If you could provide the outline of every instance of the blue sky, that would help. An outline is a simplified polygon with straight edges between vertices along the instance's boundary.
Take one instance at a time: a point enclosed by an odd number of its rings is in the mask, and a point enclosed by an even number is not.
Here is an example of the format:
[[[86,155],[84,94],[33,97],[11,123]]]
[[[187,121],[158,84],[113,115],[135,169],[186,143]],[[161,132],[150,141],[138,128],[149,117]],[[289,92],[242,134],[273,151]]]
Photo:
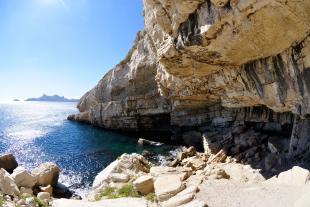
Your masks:
[[[137,33],[143,26],[142,0],[0,0],[0,100],[9,100],[15,98],[37,97],[44,93],[63,95],[67,97],[78,98],[95,85],[107,71],[124,58],[131,47]]]

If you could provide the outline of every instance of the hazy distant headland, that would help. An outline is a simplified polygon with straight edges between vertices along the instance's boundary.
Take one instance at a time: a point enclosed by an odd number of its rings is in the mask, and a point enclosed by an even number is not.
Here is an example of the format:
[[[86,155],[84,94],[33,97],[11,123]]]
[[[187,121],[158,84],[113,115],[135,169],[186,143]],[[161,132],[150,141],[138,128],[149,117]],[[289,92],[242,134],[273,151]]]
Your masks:
[[[70,99],[66,98],[63,96],[55,95],[49,96],[44,94],[44,95],[40,96],[42,97],[36,98],[29,98],[24,101],[34,101],[51,102],[77,102],[80,100],[76,99]]]

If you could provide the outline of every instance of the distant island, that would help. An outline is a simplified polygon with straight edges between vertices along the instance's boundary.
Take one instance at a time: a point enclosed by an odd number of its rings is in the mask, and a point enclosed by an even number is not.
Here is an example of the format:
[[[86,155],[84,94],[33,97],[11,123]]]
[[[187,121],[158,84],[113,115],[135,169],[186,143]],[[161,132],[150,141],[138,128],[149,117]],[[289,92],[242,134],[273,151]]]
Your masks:
[[[14,102],[19,102],[21,100],[17,99],[13,99]]]
[[[80,100],[76,99],[68,99],[63,96],[56,95],[50,96],[44,94],[44,95],[38,98],[29,98],[24,101],[34,101],[51,102],[77,102]]]

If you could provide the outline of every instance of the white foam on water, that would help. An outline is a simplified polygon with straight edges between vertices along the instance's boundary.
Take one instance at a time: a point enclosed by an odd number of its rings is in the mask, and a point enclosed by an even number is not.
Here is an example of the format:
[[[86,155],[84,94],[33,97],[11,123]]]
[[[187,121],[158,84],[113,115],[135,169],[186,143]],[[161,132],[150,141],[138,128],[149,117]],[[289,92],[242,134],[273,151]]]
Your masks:
[[[66,186],[76,194],[80,196],[84,199],[87,196],[91,189],[91,184],[86,181],[84,181],[83,176],[73,172],[69,171],[70,172],[66,172],[66,174],[61,173],[60,177],[59,178],[59,183],[61,183]]]

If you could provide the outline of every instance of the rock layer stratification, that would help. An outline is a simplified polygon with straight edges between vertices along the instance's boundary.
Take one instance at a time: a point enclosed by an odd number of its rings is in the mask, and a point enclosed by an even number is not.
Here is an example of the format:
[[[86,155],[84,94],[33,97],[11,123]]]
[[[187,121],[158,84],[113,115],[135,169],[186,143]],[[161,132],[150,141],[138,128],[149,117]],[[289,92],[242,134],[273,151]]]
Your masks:
[[[250,126],[281,135],[288,139],[289,150],[292,155],[307,149],[310,135],[310,36],[310,1],[306,0],[291,1],[283,0],[144,0],[145,28],[138,35],[133,47],[124,60],[105,75],[98,85],[83,96],[78,105],[80,113],[69,117],[69,119],[86,122],[109,129],[142,131],[155,130],[172,130],[176,133],[196,128],[201,131],[208,130],[228,129],[234,126]]]

